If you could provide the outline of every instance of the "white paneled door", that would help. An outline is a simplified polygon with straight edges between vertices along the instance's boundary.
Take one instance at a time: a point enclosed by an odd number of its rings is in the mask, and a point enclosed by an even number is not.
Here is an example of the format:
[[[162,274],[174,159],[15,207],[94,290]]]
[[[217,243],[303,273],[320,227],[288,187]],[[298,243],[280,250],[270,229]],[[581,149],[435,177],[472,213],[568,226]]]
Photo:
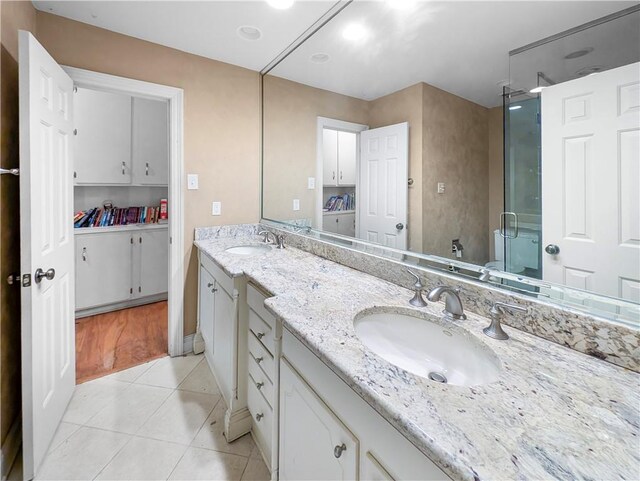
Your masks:
[[[359,218],[358,237],[369,241],[404,250],[407,244],[408,176],[408,122],[364,131],[360,134],[361,153],[358,190],[358,214]]]
[[[28,31],[19,31],[20,134],[20,193],[21,271],[23,275],[21,294],[22,309],[22,398],[24,479],[34,477],[52,439],[73,392],[75,384],[74,261],[72,182],[73,184],[73,105],[73,81]]]
[[[640,64],[636,63],[546,88],[542,94],[542,208],[543,230],[543,275],[545,280],[640,303]],[[556,245],[559,251],[553,255]]]

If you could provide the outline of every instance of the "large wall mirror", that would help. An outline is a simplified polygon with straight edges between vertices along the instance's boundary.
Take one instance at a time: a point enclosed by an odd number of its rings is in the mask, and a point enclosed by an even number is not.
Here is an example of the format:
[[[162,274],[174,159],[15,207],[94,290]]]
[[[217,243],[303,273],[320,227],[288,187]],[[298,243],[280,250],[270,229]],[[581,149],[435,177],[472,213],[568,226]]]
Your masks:
[[[477,278],[482,281],[580,307],[630,324],[640,323],[640,11],[637,2],[597,1],[536,2],[459,2],[392,0],[344,2],[303,42],[272,65],[263,77],[263,219],[309,228],[309,233],[358,247],[384,245],[397,258]]]

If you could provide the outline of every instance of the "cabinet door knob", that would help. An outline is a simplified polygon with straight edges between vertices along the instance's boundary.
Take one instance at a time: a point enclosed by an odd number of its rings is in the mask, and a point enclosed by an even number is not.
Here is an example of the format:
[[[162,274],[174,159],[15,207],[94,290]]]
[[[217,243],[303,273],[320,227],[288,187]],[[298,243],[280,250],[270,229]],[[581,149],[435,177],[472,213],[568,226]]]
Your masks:
[[[255,359],[255,360],[257,364],[260,364],[263,360],[264,359],[262,356]]]
[[[259,382],[255,384],[257,389],[260,390],[264,386],[264,382]]]
[[[212,288],[211,291],[213,293],[217,292],[219,290],[216,288]]]
[[[213,287],[213,283],[208,283],[207,286],[208,287],[210,288]]]
[[[260,332],[259,331],[256,335],[256,336],[259,340],[263,338],[265,335],[264,333]]]
[[[83,247],[82,252],[82,260],[86,262],[87,260],[87,251],[86,247]]]
[[[125,170],[126,164],[123,160],[122,165],[122,175],[125,175]]]
[[[148,176],[149,174],[149,164],[150,163],[146,162],[145,175]]]
[[[261,413],[257,413],[255,417],[256,421],[258,421],[258,422],[265,416]]]
[[[335,171],[332,171],[332,180],[335,180]]]
[[[343,174],[341,170],[340,172],[340,180],[344,179],[343,178]]]
[[[346,451],[347,448],[345,444],[343,443],[342,445],[338,445],[334,447],[334,455],[336,458],[340,458],[343,452]]]

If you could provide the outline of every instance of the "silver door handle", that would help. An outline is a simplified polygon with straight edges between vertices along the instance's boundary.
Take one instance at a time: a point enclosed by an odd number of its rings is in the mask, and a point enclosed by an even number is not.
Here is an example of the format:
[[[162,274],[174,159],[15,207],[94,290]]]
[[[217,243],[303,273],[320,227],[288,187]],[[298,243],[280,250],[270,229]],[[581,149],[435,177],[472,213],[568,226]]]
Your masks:
[[[123,160],[122,165],[122,175],[125,175],[125,170],[126,164]]]
[[[343,178],[343,173],[344,172],[340,171],[340,180],[344,179]]]
[[[53,280],[55,276],[55,269],[51,268],[50,267],[47,271],[43,271],[43,269],[39,268],[36,271],[34,276],[35,278],[36,283],[40,283],[45,277],[48,280]]]
[[[210,288],[213,287],[213,283],[208,283],[207,286],[208,287]]]
[[[332,180],[335,180],[335,171],[332,171]]]
[[[264,382],[257,382],[259,383],[255,383],[257,389],[260,390],[264,386]]]
[[[257,413],[255,417],[258,422],[264,417],[264,414],[260,413]]]
[[[500,215],[500,224],[499,231],[500,235],[504,238],[513,239],[518,237],[519,230],[518,225],[518,215],[514,212],[502,212]],[[505,229],[505,219],[507,215],[513,216],[514,220],[514,235],[508,235]]]
[[[262,357],[255,358],[256,363],[259,364],[263,361],[264,358],[261,356]]]
[[[259,340],[263,338],[265,335],[264,333],[260,332],[259,331],[256,335],[256,336]]]
[[[334,447],[334,455],[336,458],[340,458],[343,452],[347,450],[347,448],[345,444],[343,443],[342,445],[338,445]]]
[[[395,225],[396,229],[400,231],[404,229],[404,225],[401,223],[399,223]]]
[[[86,262],[87,260],[87,251],[86,247],[83,247],[82,252],[82,260]]]
[[[550,255],[555,255],[559,254],[560,250],[559,246],[554,244],[550,244],[545,247],[545,252]]]
[[[149,174],[149,163],[147,162],[146,164],[145,175],[148,176]]]

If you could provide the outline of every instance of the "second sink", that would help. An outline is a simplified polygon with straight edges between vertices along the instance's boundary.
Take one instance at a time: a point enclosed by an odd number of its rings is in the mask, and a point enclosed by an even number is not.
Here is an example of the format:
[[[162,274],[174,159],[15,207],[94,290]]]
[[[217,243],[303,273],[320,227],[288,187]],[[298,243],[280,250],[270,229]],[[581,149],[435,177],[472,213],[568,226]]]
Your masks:
[[[404,313],[393,311],[384,312],[378,308],[364,311],[355,317],[354,324],[356,334],[365,346],[387,361],[407,371],[435,382],[464,386],[487,384],[498,380],[501,369],[501,364],[498,358],[490,348],[467,332],[457,326],[444,324],[440,319],[425,313],[408,310]]]

